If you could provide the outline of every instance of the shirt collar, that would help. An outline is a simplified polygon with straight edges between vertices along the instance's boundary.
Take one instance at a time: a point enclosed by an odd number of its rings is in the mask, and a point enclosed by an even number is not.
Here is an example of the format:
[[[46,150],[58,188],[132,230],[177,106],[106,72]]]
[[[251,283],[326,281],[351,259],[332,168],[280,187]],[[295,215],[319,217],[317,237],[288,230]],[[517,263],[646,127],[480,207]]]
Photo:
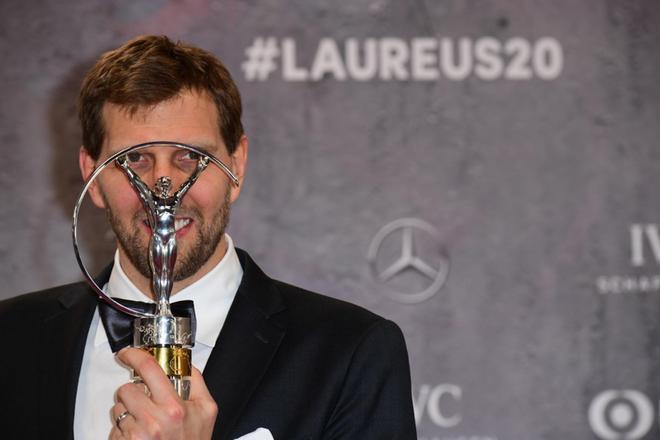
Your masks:
[[[219,334],[244,274],[231,237],[226,233],[227,251],[219,263],[210,271],[201,278],[171,297],[172,301],[194,300],[197,327],[195,342],[214,347]],[[121,267],[118,251],[116,252],[112,271],[109,280],[104,289],[109,296],[137,301],[154,302],[137,288],[127,276]],[[107,336],[101,323],[100,319],[95,338],[95,346],[107,342]]]

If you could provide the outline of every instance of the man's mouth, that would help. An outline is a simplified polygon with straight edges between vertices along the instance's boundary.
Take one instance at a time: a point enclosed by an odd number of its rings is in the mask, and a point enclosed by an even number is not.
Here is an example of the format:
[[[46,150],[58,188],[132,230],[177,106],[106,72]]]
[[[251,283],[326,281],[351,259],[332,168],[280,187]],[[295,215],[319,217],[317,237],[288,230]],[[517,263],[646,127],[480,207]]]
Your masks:
[[[183,228],[187,226],[191,223],[191,219],[189,218],[183,218],[179,219],[175,219],[175,231],[177,232],[181,230]]]
[[[188,231],[189,227],[193,222],[191,218],[175,218],[175,230],[177,237],[184,234]],[[147,220],[143,220],[142,223],[151,234],[151,228]]]

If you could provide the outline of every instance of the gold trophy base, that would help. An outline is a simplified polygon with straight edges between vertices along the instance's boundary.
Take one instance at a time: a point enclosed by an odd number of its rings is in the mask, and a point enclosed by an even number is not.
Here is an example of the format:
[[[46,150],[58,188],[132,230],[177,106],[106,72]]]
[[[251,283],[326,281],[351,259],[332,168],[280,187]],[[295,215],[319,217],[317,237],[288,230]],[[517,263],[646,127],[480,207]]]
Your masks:
[[[168,376],[191,376],[191,349],[177,346],[167,346],[165,347],[143,347],[143,349],[152,355],[163,370]]]
[[[189,400],[192,368],[191,359],[191,349],[178,346],[167,346],[163,347],[139,347],[152,355],[168,377],[180,397],[184,400]],[[140,377],[133,372],[133,383],[144,383]]]

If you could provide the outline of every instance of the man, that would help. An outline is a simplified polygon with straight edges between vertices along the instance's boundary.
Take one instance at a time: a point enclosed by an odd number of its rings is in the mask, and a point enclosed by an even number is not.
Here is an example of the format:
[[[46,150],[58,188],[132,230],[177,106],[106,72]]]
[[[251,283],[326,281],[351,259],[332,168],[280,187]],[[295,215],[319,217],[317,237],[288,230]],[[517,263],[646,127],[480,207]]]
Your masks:
[[[80,117],[84,139],[79,162],[83,178],[87,178],[104,159],[127,146],[156,140],[181,142],[202,148],[228,165],[240,183],[235,186],[219,168],[210,165],[186,194],[176,218],[178,257],[174,271],[173,301],[193,298],[198,319],[193,361],[191,400],[182,402],[155,360],[140,349],[126,348],[113,355],[103,318],[91,289],[80,282],[14,298],[0,303],[0,330],[5,344],[1,373],[4,405],[0,414],[2,438],[95,438],[260,439],[415,439],[407,352],[398,326],[361,308],[267,278],[246,252],[236,248],[225,231],[230,206],[239,197],[247,163],[248,143],[241,124],[240,95],[228,71],[217,59],[203,50],[161,37],[140,37],[102,56],[86,75],[80,94]],[[145,212],[125,175],[116,167],[108,167],[89,191],[94,205],[106,210],[118,241],[114,264],[98,280],[109,295],[130,300],[153,300],[146,249],[150,235]],[[175,188],[187,177],[181,164],[194,159],[184,150],[156,147],[128,158],[150,186],[161,176],[171,177]],[[134,368],[147,386],[131,382],[128,368]]]

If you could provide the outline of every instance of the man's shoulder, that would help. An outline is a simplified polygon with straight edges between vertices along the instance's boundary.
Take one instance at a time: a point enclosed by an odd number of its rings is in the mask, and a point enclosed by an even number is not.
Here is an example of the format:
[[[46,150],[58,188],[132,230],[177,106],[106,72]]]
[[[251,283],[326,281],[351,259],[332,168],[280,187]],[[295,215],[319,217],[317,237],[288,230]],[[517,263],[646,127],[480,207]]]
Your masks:
[[[236,248],[236,252],[243,268],[243,278],[240,289],[262,306],[264,310],[275,311],[279,309],[280,299],[291,321],[302,325],[309,323],[318,328],[326,324],[336,326],[339,322],[345,327],[367,327],[378,321],[386,321],[385,319],[360,306],[305,289],[270,277],[259,267],[246,251]]]
[[[295,329],[319,335],[324,334],[338,341],[343,340],[357,342],[371,334],[384,332],[386,339],[391,336],[398,337],[401,331],[395,323],[358,305],[322,294],[304,289],[278,280],[273,280],[286,305],[290,331]]]
[[[246,251],[236,248],[237,253],[244,271],[244,279],[242,285],[248,295],[261,304],[264,310],[277,311],[283,306],[287,318],[289,331],[298,331],[308,335],[315,334],[320,337],[329,336],[337,340],[358,340],[376,328],[385,329],[386,333],[400,333],[398,326],[392,322],[358,305],[299,287],[270,277],[263,272]],[[275,295],[277,299],[270,296]]]
[[[383,318],[361,306],[316,292],[311,291],[282,281],[273,279],[273,282],[283,297],[288,309],[295,313],[299,313],[318,318],[322,315],[333,319],[339,317],[369,323]]]
[[[4,324],[8,324],[12,321],[33,318],[38,318],[56,312],[61,309],[62,305],[67,305],[89,294],[86,283],[81,282],[51,287],[46,289],[23,294],[7,299],[0,301],[0,323]]]

